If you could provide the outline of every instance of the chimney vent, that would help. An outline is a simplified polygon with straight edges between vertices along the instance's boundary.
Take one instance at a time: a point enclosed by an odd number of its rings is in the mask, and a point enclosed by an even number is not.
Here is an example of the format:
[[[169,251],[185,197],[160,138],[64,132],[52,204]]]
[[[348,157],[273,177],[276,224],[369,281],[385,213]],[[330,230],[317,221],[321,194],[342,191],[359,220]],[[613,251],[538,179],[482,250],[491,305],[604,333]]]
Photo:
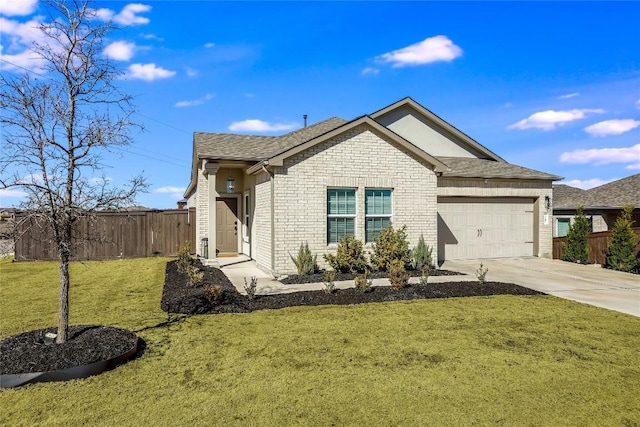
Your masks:
[[[303,116],[304,124],[304,128],[308,127],[307,126],[307,116],[308,118],[307,114],[304,114]]]

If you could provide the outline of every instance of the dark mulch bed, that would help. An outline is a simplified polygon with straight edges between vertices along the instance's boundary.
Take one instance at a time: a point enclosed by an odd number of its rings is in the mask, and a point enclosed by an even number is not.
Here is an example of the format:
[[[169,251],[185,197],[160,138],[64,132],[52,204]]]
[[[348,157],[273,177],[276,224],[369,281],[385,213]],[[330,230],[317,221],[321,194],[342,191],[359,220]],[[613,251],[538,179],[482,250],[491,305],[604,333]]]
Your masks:
[[[238,292],[221,270],[210,267],[200,267],[205,273],[204,279],[195,286],[188,286],[185,274],[178,272],[174,261],[167,264],[161,307],[165,311],[171,313],[196,314],[215,313],[243,313],[255,310],[276,309],[294,306],[341,305],[418,299],[502,295],[542,295],[542,293],[510,283],[490,282],[481,285],[476,282],[451,282],[426,285],[411,285],[398,290],[388,287],[372,287],[370,292],[363,293],[353,288],[336,290],[334,293],[328,294],[322,291],[309,291],[270,295],[257,295],[253,301]],[[222,297],[217,301],[209,301],[202,295],[205,285],[219,285],[222,289]]]
[[[122,329],[110,327],[90,325],[78,325],[69,327],[69,339],[63,344],[44,345],[44,333],[51,332],[55,333],[57,329],[53,327],[45,329],[30,331],[6,338],[0,342],[0,374],[10,374],[48,372],[86,365],[115,358],[125,353],[134,347],[138,339],[135,333]]]
[[[322,283],[323,279],[324,271],[322,271],[317,273],[308,275],[290,275],[278,281],[284,284],[295,284],[318,283]],[[356,276],[363,276],[363,274],[341,273],[336,273],[334,281],[349,281],[354,280]],[[461,273],[446,270],[432,269],[430,271],[430,276],[450,276],[461,275]],[[377,278],[387,278],[388,273],[383,271],[373,271],[368,273],[368,278],[374,279]],[[410,277],[421,277],[421,270],[406,270]]]

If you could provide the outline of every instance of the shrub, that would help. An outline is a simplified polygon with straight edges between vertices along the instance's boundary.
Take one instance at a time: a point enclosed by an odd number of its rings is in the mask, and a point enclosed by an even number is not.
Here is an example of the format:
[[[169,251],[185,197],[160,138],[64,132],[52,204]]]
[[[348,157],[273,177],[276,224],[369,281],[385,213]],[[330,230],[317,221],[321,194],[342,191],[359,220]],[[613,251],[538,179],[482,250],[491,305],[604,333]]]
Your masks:
[[[567,242],[562,244],[564,253],[563,260],[571,262],[575,262],[583,264],[587,263],[589,251],[588,242],[588,237],[590,233],[590,225],[588,220],[584,214],[582,207],[579,207],[573,223],[570,227],[567,236]]]
[[[290,256],[295,265],[297,269],[298,275],[309,275],[314,273],[317,269],[317,255],[312,255],[308,245],[305,241],[304,246],[301,242],[298,253],[296,257],[293,257],[290,253]]]
[[[424,286],[428,285],[428,281],[430,274],[430,267],[426,265],[422,267],[419,280],[420,285]]]
[[[354,281],[355,283],[355,288],[359,291],[365,293],[371,291],[372,281],[372,280],[368,278],[368,270],[365,270],[364,275],[365,276],[359,277],[361,276],[356,276]]]
[[[633,206],[626,206],[621,214],[617,219],[613,228],[611,239],[607,248],[606,255],[606,267],[612,269],[626,272],[630,272],[634,270],[638,264],[635,252],[635,247],[637,238],[632,228],[634,223],[631,218],[631,214],[634,208]]]
[[[257,277],[253,276],[254,277],[251,277],[250,283],[247,283],[246,277],[244,277],[244,290],[245,290],[250,301],[253,301],[255,298],[257,287]]]
[[[204,272],[200,271],[196,264],[198,259],[190,254],[190,242],[187,240],[183,246],[179,246],[177,250],[178,254],[176,265],[178,271],[187,275],[188,285],[193,286],[201,281],[204,277]]]
[[[481,262],[479,269],[476,270],[475,274],[477,278],[480,285],[482,285],[486,283],[486,276],[488,272],[488,268],[483,266]]]
[[[405,269],[411,262],[412,258],[405,230],[406,226],[402,227],[395,231],[390,222],[389,225],[383,229],[375,240],[374,245],[374,253],[372,257],[372,264],[377,270],[388,271],[393,260],[398,260],[402,262]]]
[[[203,296],[210,302],[216,302],[221,300],[223,296],[224,291],[221,286],[217,285],[205,285],[203,289]]]
[[[413,267],[417,270],[423,271],[424,267],[430,268],[433,266],[432,253],[433,249],[428,245],[426,245],[422,233],[417,244],[413,251]]]
[[[406,286],[408,282],[409,276],[405,269],[405,265],[403,261],[399,259],[393,259],[389,265],[389,269],[388,278],[391,284],[392,288],[397,290],[402,288]]]
[[[324,259],[328,262],[332,269],[341,273],[361,273],[365,271],[368,265],[363,253],[363,243],[352,236],[346,236],[339,242],[335,256],[331,254],[324,255]]]
[[[327,270],[323,275],[323,282],[324,288],[322,289],[325,293],[329,294],[333,293],[335,289],[335,285],[334,280],[335,282],[336,272],[333,270]]]

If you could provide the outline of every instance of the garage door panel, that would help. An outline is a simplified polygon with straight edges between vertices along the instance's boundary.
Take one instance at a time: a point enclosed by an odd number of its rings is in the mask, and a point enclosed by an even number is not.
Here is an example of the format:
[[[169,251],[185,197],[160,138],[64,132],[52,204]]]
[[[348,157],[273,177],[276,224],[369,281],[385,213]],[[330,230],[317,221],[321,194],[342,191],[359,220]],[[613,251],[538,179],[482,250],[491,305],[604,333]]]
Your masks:
[[[438,232],[439,242],[439,258],[444,259],[473,259],[520,256],[529,256],[533,254],[533,200],[518,198],[464,198],[442,198],[438,200],[439,228]]]

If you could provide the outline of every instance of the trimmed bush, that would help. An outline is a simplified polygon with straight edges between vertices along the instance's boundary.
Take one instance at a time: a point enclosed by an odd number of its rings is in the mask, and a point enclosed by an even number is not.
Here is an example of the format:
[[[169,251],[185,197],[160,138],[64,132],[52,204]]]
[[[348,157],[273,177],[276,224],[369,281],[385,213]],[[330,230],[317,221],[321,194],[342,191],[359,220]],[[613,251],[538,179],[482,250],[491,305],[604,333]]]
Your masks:
[[[631,218],[631,214],[634,208],[633,206],[626,206],[621,214],[617,219],[613,228],[611,239],[607,248],[606,257],[606,267],[612,269],[627,272],[633,271],[638,265],[638,260],[635,253],[636,236],[632,228],[634,223]]]
[[[178,271],[187,275],[189,285],[193,286],[203,280],[204,276],[204,272],[199,269],[196,264],[197,258],[190,254],[190,242],[186,241],[184,245],[178,247],[178,258],[176,262]]]
[[[423,271],[424,267],[426,267],[429,269],[433,267],[432,253],[433,249],[428,245],[425,244],[424,238],[421,233],[417,246],[413,249],[413,267],[417,270]]]
[[[391,223],[389,225],[383,229],[375,240],[374,245],[374,253],[371,260],[374,268],[383,271],[389,271],[391,262],[395,260],[402,262],[404,268],[410,265],[412,259],[412,255],[407,238],[405,230],[407,226],[403,226],[395,231]]]
[[[567,242],[563,244],[563,252],[564,250],[563,260],[577,263],[586,264],[588,259],[589,252],[588,241],[588,237],[590,233],[590,224],[583,211],[583,207],[579,207],[573,223],[570,226],[567,236]]]
[[[372,280],[368,278],[368,270],[365,270],[364,275],[363,277],[357,276],[356,276],[354,280],[355,288],[359,291],[363,293],[367,293],[367,292],[371,291],[372,284]]]
[[[354,274],[363,272],[367,269],[368,265],[363,252],[363,244],[353,236],[346,236],[339,242],[335,256],[331,254],[324,255],[324,259],[328,262],[332,269],[341,273],[350,273]]]
[[[314,273],[317,269],[317,255],[312,255],[307,242],[303,244],[301,242],[298,253],[296,257],[293,257],[290,253],[290,256],[295,265],[297,269],[298,275],[309,275]]]
[[[405,265],[403,261],[399,259],[395,259],[390,262],[389,267],[388,278],[391,284],[392,288],[397,290],[403,288],[408,284],[409,276],[405,269]]]

